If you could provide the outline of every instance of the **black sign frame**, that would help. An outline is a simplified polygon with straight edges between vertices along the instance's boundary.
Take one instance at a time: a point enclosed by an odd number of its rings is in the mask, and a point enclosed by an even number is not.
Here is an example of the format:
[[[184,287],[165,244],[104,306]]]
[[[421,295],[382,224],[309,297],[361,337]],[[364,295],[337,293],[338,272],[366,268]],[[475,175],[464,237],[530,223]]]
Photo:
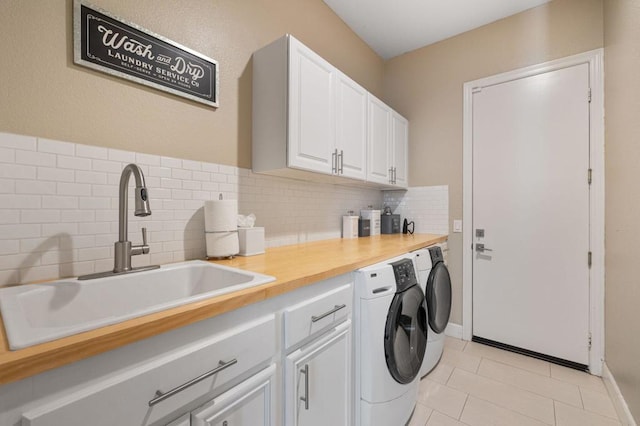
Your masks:
[[[219,69],[218,62],[144,28],[115,16],[82,0],[74,0],[74,63],[83,66],[173,94],[217,108],[219,104]]]

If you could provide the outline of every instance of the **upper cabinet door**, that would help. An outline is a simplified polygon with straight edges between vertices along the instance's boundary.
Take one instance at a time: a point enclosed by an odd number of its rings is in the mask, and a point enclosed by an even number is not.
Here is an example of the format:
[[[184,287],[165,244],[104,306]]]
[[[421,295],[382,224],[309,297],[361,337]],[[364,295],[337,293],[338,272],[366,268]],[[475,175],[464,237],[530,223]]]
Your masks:
[[[378,183],[385,184],[391,184],[391,159],[392,153],[390,147],[391,108],[369,93],[368,100],[368,157],[367,180]]]
[[[392,137],[393,161],[393,183],[397,186],[406,188],[408,185],[408,121],[393,110],[391,119],[392,121],[392,129],[391,133]]]
[[[319,56],[291,36],[290,40],[289,63],[289,123],[288,166],[291,167],[331,174],[335,166],[334,154],[335,138],[334,86],[335,68]]]
[[[336,133],[337,175],[362,180],[366,180],[366,157],[367,135],[367,91],[344,74],[338,71],[336,82]]]

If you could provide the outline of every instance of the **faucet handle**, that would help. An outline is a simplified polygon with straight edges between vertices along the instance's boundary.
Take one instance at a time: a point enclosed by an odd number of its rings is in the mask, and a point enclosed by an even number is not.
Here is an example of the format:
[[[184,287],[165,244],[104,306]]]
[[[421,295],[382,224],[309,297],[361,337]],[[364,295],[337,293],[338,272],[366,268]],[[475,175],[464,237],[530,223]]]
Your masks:
[[[142,244],[141,248],[142,250],[142,254],[148,254],[150,250],[150,249],[147,243],[147,231],[146,227],[142,227],[141,229],[142,233]]]

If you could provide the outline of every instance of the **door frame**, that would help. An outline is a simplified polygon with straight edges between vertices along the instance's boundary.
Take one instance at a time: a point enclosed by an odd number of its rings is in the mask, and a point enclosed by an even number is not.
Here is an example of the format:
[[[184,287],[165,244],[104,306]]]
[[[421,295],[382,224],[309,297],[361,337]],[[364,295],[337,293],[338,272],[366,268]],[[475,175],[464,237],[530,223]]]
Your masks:
[[[589,324],[592,345],[589,357],[589,370],[593,374],[601,377],[604,358],[604,242],[605,207],[604,140],[604,91],[603,58],[604,52],[602,48],[468,82],[463,85],[463,278],[463,303],[462,336],[464,340],[472,340],[472,324],[473,282],[472,278],[473,246],[473,160],[473,105],[472,98],[474,90],[585,63],[589,65],[589,80],[591,91],[590,118],[590,166],[592,170],[592,179],[590,195],[590,224],[589,237],[592,255],[592,265],[589,272],[590,280],[589,299]],[[549,240],[553,243],[553,236],[549,235]],[[588,173],[585,169],[585,181]]]

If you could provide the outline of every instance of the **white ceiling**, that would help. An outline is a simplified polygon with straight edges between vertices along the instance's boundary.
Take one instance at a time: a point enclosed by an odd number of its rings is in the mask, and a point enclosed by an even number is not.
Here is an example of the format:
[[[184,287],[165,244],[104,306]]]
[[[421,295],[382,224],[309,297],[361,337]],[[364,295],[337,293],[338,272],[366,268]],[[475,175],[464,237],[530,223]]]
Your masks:
[[[545,3],[551,0],[323,0],[350,28],[385,60],[401,54],[470,30]]]

